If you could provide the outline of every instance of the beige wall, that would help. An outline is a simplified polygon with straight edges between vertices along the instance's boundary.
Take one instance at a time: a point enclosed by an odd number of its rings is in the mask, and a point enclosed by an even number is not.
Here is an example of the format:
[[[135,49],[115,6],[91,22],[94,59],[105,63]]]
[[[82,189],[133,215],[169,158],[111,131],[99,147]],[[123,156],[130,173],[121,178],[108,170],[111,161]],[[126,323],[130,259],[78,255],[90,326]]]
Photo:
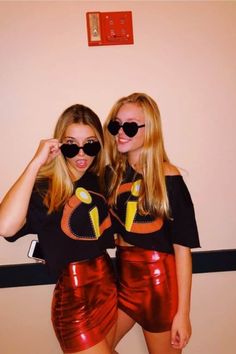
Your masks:
[[[153,96],[159,104],[162,116],[166,147],[172,161],[184,169],[183,173],[194,200],[203,250],[236,248],[235,230],[236,226],[235,210],[236,190],[233,185],[236,175],[235,159],[236,63],[236,2],[223,2],[114,1],[67,1],[17,2],[0,2],[0,82],[1,174],[0,199],[20,173],[33,154],[40,138],[51,137],[53,127],[60,113],[68,106],[76,102],[87,104],[96,111],[103,121],[110,107],[117,98],[135,91],[144,91]],[[232,294],[232,283],[235,284],[235,272],[212,274],[194,275],[193,310],[194,337],[186,352],[190,354],[232,354],[236,312]],[[4,289],[0,291],[1,308],[5,304],[0,325],[0,352],[7,354],[31,354],[33,345],[37,342],[40,353],[60,353],[57,343],[50,328],[48,309],[52,290],[50,286],[38,286],[26,288]],[[94,11],[113,11],[132,10],[135,45],[125,46],[87,47],[85,12]],[[0,264],[29,262],[26,256],[31,236],[20,240],[13,245],[0,240]],[[120,354],[130,353],[130,344],[134,354],[145,353],[145,349],[138,349],[141,338],[136,328],[120,347]],[[12,334],[19,345],[12,342]],[[20,316],[15,315],[18,309],[22,312]],[[37,305],[40,310],[37,314],[34,310]],[[5,339],[1,338],[5,332]]]

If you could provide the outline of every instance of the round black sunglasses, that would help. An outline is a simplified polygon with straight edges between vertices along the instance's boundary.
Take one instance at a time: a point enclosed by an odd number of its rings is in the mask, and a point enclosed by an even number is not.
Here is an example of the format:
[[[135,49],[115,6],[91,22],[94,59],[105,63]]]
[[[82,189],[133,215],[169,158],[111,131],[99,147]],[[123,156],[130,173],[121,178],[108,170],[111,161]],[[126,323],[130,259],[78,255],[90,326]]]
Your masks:
[[[62,153],[64,157],[71,158],[72,158],[78,154],[81,148],[87,156],[96,156],[100,150],[101,148],[101,146],[99,142],[97,141],[95,141],[91,143],[86,143],[82,146],[78,146],[77,144],[62,144],[60,148]]]
[[[144,125],[146,124],[139,125],[135,122],[126,122],[122,124],[121,124],[117,121],[110,121],[108,125],[108,130],[113,136],[117,135],[121,127],[126,135],[129,137],[134,137],[137,133],[139,128],[146,126]]]

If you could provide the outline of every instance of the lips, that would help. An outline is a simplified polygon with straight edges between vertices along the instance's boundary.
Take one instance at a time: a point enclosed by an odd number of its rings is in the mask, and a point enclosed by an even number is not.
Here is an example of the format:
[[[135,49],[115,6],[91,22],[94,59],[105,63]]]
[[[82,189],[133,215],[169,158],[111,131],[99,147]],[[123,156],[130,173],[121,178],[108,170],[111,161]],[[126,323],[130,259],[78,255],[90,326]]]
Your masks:
[[[117,141],[118,144],[124,144],[129,142],[131,140],[129,138],[118,136]]]
[[[80,168],[86,168],[88,164],[86,159],[79,159],[75,162],[77,167]]]

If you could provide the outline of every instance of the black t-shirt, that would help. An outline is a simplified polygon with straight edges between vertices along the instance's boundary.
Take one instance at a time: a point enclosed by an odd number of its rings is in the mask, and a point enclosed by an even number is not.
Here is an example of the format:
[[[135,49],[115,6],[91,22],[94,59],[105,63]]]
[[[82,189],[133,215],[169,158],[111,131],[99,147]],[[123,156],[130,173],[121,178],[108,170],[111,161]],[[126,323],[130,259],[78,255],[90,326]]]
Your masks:
[[[30,201],[25,226],[12,237],[8,237],[6,241],[13,241],[27,234],[37,234],[42,252],[53,278],[57,278],[68,263],[96,257],[102,254],[105,249],[115,247],[113,231],[106,201],[104,197],[100,192],[97,176],[87,171],[75,184],[74,194],[61,209],[50,214],[47,213],[47,209],[43,203],[43,192],[47,187],[47,181],[36,182]]]
[[[164,219],[160,217],[154,217],[150,215],[140,215],[137,210],[137,203],[140,184],[142,177],[139,173],[138,175],[129,165],[125,176],[118,191],[117,202],[116,206],[112,208],[113,222],[115,232],[121,235],[125,241],[132,245],[146,249],[156,250],[161,252],[174,253],[173,244],[179,244],[191,248],[200,247],[198,232],[195,217],[194,209],[190,194],[184,181],[181,175],[167,176],[165,178],[170,207],[171,214],[169,219]]]

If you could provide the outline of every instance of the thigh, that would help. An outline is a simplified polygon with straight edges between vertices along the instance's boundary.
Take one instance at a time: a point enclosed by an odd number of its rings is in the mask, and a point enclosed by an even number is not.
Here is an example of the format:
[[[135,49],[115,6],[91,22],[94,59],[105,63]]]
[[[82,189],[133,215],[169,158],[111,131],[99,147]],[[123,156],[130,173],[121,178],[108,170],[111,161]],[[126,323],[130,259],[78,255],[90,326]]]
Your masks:
[[[177,284],[174,255],[153,251],[128,247],[132,249],[119,252],[118,263],[119,282],[118,287],[118,307],[122,310],[143,328],[148,331],[157,333],[171,330],[173,319],[176,313],[178,303]]]
[[[135,321],[124,312],[122,310],[118,309],[118,317],[115,334],[113,344],[113,346],[111,347],[115,348],[116,346],[125,335],[125,334],[129,332],[130,329],[134,326],[135,322]]]
[[[116,334],[117,327],[117,323],[115,323],[106,336],[105,339],[109,347],[109,348],[113,348]]]
[[[144,336],[148,350],[149,354],[181,354],[182,351],[178,349],[173,348],[171,345],[171,333],[172,332],[168,331],[157,333],[153,333],[143,330]]]
[[[106,337],[116,323],[117,315],[117,296],[116,285],[112,275],[102,258],[99,256],[93,268],[90,260],[89,267],[81,270],[81,263],[72,263],[66,268],[58,282],[55,289],[52,304],[52,321],[56,335],[63,351],[73,353],[87,351],[90,347],[92,348],[101,343],[109,347],[107,342]],[[87,262],[83,262],[82,266],[84,266]]]
[[[88,349],[71,353],[69,354],[112,354],[112,350],[109,347],[106,341],[107,340],[103,340],[97,344],[93,346]],[[65,352],[64,354],[66,354]]]

